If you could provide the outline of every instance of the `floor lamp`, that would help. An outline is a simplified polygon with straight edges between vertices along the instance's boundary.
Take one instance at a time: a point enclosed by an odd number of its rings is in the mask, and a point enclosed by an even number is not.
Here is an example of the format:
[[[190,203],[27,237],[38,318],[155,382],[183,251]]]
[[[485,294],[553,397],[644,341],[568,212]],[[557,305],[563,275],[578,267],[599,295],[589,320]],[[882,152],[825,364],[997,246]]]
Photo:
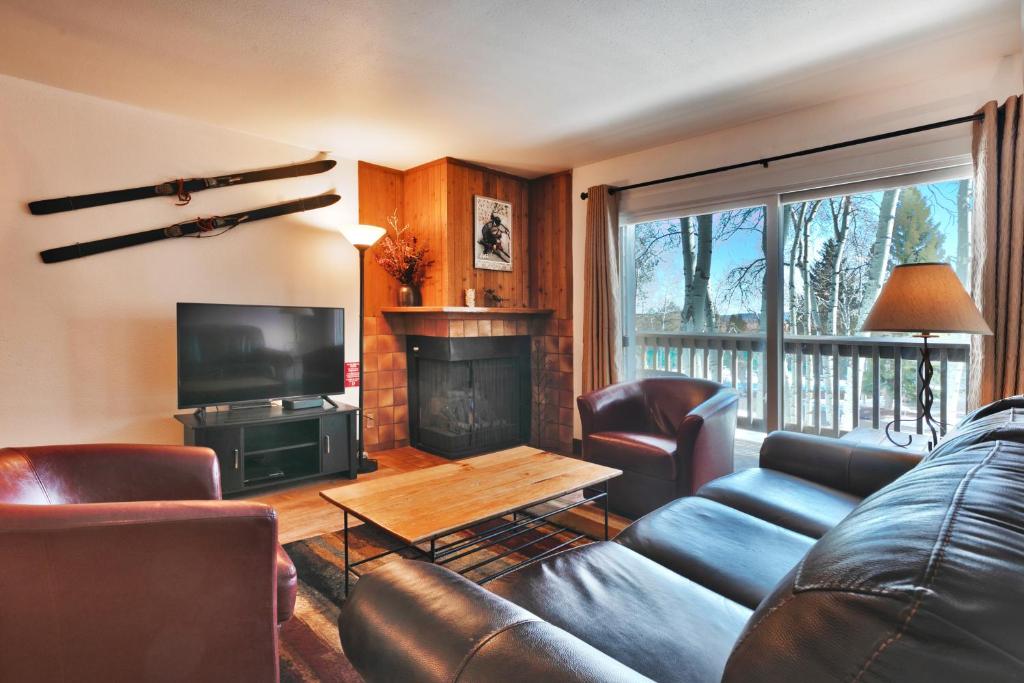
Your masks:
[[[991,335],[992,331],[948,263],[915,263],[895,266],[892,273],[883,286],[862,327],[865,331],[910,332],[923,340],[918,368],[918,400],[920,419],[929,427],[931,438],[927,448],[931,450],[938,442],[937,426],[943,426],[932,417],[931,410],[934,397],[930,385],[933,372],[928,343],[938,333],[950,333]],[[910,445],[897,442],[890,433],[891,421],[886,427],[886,434],[890,441],[899,446]]]
[[[341,228],[341,234],[359,251],[359,322],[358,326],[359,396],[359,412],[360,418],[358,444],[359,464],[359,473],[364,473],[376,471],[378,466],[377,461],[368,457],[365,448],[365,429],[363,371],[364,323],[364,276],[366,251],[386,233],[385,229],[377,226],[358,224],[353,224]]]

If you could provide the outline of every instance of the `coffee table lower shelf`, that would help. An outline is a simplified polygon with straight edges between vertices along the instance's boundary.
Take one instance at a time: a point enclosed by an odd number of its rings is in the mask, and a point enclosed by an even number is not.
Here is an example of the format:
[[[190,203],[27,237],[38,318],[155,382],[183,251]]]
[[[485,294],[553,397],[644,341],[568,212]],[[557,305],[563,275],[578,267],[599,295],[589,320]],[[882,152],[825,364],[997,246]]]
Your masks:
[[[550,521],[551,517],[583,505],[600,501],[604,517],[604,541],[609,539],[608,481],[595,486],[588,486],[586,490],[598,492],[584,495],[582,499],[540,514],[533,513],[528,510],[544,503],[536,503],[497,518],[505,522],[496,527],[486,529],[479,533],[474,532],[470,537],[439,544],[445,538],[468,531],[494,520],[480,520],[461,528],[431,537],[421,544],[405,544],[370,557],[351,562],[349,552],[349,514],[388,535],[388,530],[344,508],[344,539],[345,595],[349,594],[350,576],[360,577],[355,567],[407,550],[414,550],[425,560],[437,565],[444,565],[477,553],[485,549],[508,541],[531,531],[544,531],[540,537],[525,541],[492,557],[485,558],[455,572],[464,575],[479,570],[494,562],[548,540],[560,541],[557,545],[527,559],[476,579],[475,582],[481,585],[548,557],[582,540],[601,540]],[[567,540],[557,538],[563,534],[573,535]]]

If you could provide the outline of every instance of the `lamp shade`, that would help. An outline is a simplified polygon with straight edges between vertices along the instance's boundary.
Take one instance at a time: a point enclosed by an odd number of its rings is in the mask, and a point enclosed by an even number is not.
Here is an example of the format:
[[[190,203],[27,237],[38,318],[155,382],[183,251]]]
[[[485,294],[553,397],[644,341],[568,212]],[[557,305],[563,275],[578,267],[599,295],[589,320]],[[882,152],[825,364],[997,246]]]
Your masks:
[[[377,226],[362,224],[352,224],[341,227],[340,231],[345,238],[353,245],[357,247],[367,247],[371,246],[379,240],[387,232],[384,228]]]
[[[877,331],[927,333],[965,333],[991,335],[992,331],[948,263],[916,263],[896,266],[878,296],[862,327],[863,331]]]

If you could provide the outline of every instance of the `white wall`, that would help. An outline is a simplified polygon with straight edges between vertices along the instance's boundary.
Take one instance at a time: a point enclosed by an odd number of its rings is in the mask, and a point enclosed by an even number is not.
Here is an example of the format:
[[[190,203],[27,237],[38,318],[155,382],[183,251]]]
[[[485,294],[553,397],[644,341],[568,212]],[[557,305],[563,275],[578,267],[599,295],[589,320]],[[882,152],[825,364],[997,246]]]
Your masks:
[[[49,216],[30,216],[25,204],[32,200],[144,185],[181,177],[205,176],[311,160],[317,152],[0,75],[0,396],[0,445],[117,441],[181,443],[181,426],[171,418],[176,411],[175,303],[179,301],[344,306],[347,313],[347,360],[357,360],[358,289],[356,253],[332,227],[357,219],[356,162],[341,160],[330,173],[196,193],[189,207],[176,207],[172,199],[158,198]],[[241,226],[220,238],[171,240],[45,266],[37,256],[40,249],[167,225],[198,216],[225,214],[330,191],[335,190],[343,199],[333,207]],[[352,389],[342,400],[355,404],[358,394]]]
[[[916,84],[832,102],[573,169],[574,390],[581,393],[582,334],[584,279],[583,275],[586,202],[579,200],[579,193],[597,184],[623,185],[800,150],[970,114],[992,99],[1001,100],[1022,90],[1021,54],[995,61],[970,65],[956,72],[937,74]],[[915,170],[936,160],[952,163],[970,154],[970,126],[962,125],[936,133],[907,137],[873,144],[864,148],[782,162],[765,169],[759,167],[622,194],[622,209],[631,215],[650,217],[683,206],[713,206],[739,196],[795,189],[814,185],[813,179],[853,180],[872,169]],[[581,434],[578,415],[574,427],[577,439]]]

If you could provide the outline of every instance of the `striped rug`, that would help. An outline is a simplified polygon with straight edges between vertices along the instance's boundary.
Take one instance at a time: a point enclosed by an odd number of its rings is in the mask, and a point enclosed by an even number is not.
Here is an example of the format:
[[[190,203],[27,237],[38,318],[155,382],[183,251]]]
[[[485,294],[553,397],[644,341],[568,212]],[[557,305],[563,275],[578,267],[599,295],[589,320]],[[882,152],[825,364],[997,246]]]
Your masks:
[[[280,637],[281,679],[283,683],[309,682],[316,681],[354,683],[362,681],[341,650],[337,626],[338,612],[344,601],[344,546],[342,532],[335,532],[288,544],[284,547],[297,568],[299,584],[294,617],[282,626]],[[508,555],[466,574],[468,578],[479,578],[554,548],[573,536],[568,533],[542,540],[550,530],[546,527],[541,531],[530,531],[447,564],[450,569],[460,570],[511,551]],[[350,557],[353,561],[372,556],[398,544],[383,533],[364,524],[350,530]],[[357,567],[361,574],[390,562],[397,561],[397,556],[390,556]],[[496,521],[477,528],[478,533],[501,522]],[[524,549],[518,549],[523,543],[539,540],[537,544]],[[416,552],[406,550],[401,553],[404,557],[416,558]],[[460,536],[449,536],[443,542],[456,541]]]

